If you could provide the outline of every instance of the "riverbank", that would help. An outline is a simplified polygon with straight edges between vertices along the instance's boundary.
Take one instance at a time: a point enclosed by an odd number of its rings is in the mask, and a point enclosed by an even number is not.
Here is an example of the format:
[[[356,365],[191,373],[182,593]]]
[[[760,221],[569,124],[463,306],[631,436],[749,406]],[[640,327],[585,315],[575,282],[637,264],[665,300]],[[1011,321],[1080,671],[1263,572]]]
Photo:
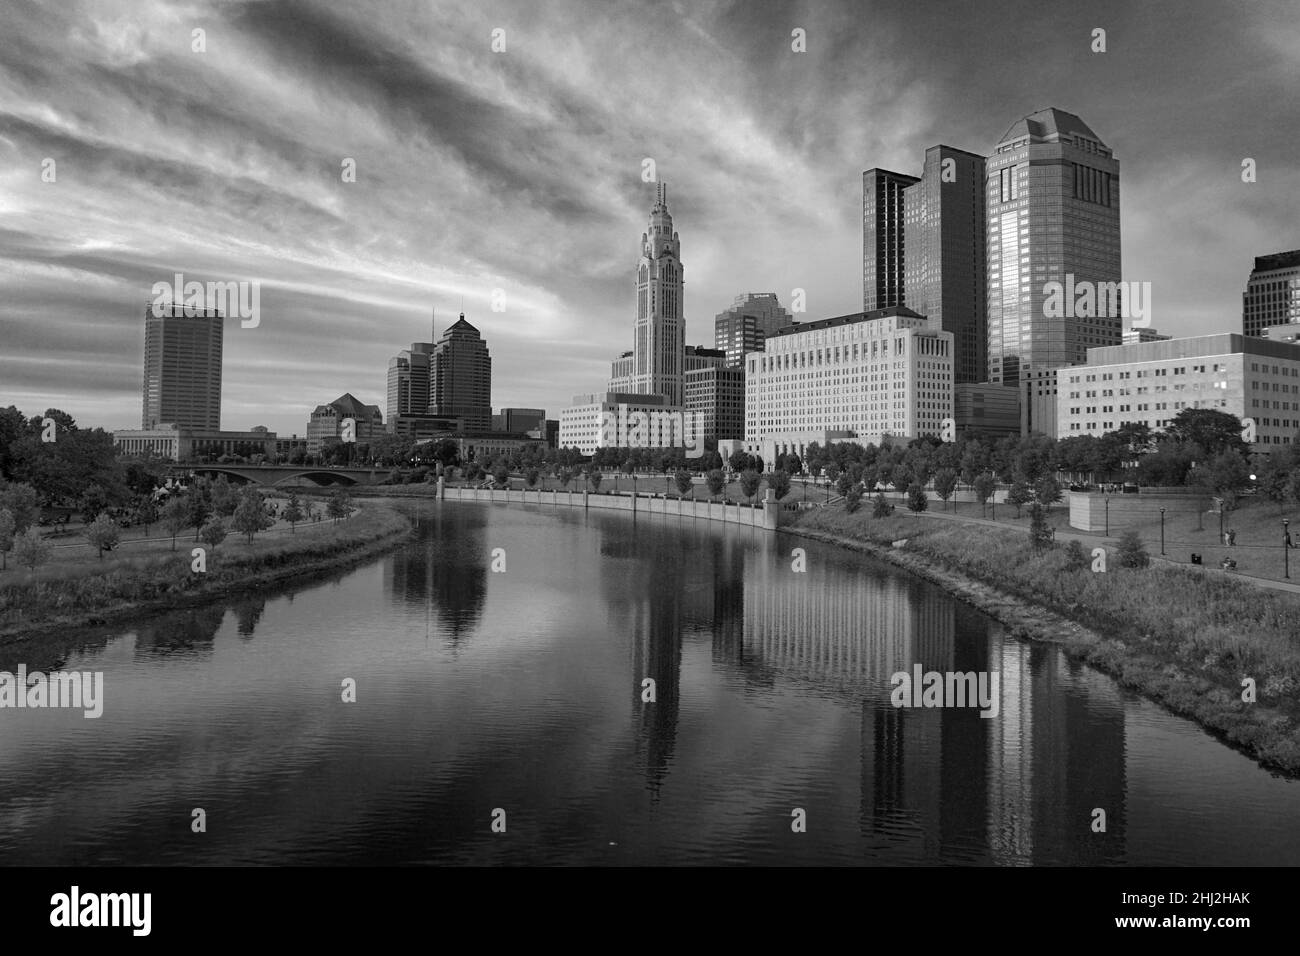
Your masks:
[[[781,530],[869,553],[926,578],[1005,624],[1016,637],[1057,643],[1070,657],[1084,661],[1181,716],[1187,717],[1266,767],[1294,776],[1300,773],[1300,601],[1286,594],[1261,593],[1247,584],[1177,567],[1121,569],[1112,549],[1106,573],[1071,567],[1063,547],[1037,554],[1023,532],[924,520],[908,515],[871,519],[868,504],[851,516],[841,506],[809,512]],[[1243,680],[1254,680],[1256,703],[1243,702]]]
[[[208,549],[205,573],[192,572],[189,541],[181,551],[132,558],[107,567],[102,571],[67,578],[45,579],[38,575],[12,575],[0,580],[0,644],[56,629],[128,622],[146,612],[181,608],[299,577],[348,566],[382,553],[409,535],[412,522],[393,508],[370,502],[350,518],[328,528],[314,528],[308,533],[257,541],[248,547]]]

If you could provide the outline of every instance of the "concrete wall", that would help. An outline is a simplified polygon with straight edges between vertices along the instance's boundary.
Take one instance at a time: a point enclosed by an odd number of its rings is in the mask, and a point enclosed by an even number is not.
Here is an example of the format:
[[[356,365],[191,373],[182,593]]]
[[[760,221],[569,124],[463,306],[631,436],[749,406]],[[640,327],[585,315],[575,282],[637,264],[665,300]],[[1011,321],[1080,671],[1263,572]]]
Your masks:
[[[1107,525],[1107,497],[1109,497],[1109,525],[1112,533],[1133,523],[1157,520],[1161,507],[1166,508],[1166,518],[1176,515],[1195,515],[1212,507],[1212,502],[1207,496],[1192,494],[1115,494],[1109,496],[1091,493],[1066,492],[1069,509],[1069,525],[1084,531],[1104,532]]]
[[[591,494],[587,491],[535,490],[496,490],[445,486],[440,488],[440,497],[449,500],[531,504],[619,511],[641,515],[668,515],[696,518],[773,529],[792,518],[796,512],[781,508],[774,502],[767,502],[760,508],[684,499],[608,494]]]

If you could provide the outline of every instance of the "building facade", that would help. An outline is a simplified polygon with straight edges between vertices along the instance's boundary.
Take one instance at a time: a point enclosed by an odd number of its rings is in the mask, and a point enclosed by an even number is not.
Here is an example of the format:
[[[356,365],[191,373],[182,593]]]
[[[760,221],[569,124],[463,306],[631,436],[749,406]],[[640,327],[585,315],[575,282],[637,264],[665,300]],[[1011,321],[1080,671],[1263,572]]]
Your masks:
[[[1268,327],[1300,323],[1300,250],[1256,257],[1243,297],[1243,333],[1250,336],[1263,336]]]
[[[609,390],[647,395],[662,394],[669,405],[681,407],[683,399],[684,351],[684,283],[679,241],[666,200],[666,183],[657,183],[656,201],[651,211],[648,228],[641,238],[641,256],[636,270],[637,311],[629,375],[620,375],[623,359],[616,361]]]
[[[382,412],[377,405],[364,405],[349,392],[332,402],[319,406],[311,413],[306,432],[307,454],[318,455],[326,445],[344,440],[345,422],[350,420],[354,423],[352,427],[353,439],[358,443],[368,442],[381,436],[384,432]]]
[[[390,425],[401,416],[420,416],[429,414],[431,391],[431,361],[434,349],[433,343],[412,343],[411,347],[390,358],[387,375],[387,417]]]
[[[761,350],[766,337],[775,333],[778,329],[795,323],[790,313],[780,305],[775,293],[745,293],[737,297],[729,308],[715,316],[715,348],[723,352],[728,366],[743,369],[745,353]]]
[[[1086,361],[1088,348],[1121,344],[1122,329],[1121,309],[1113,301],[1076,311],[1072,300],[1064,310],[1052,307],[1049,283],[1090,283],[1099,289],[1118,290],[1121,278],[1119,165],[1110,148],[1077,116],[1054,108],[1028,115],[1009,126],[986,161],[988,374],[991,381],[1016,385],[1027,368],[1057,368]]]
[[[626,427],[622,427],[632,416],[644,413],[658,422],[666,416],[682,417],[682,408],[667,405],[663,395],[649,395],[638,393],[598,393],[575,396],[571,406],[562,410],[559,422],[558,443],[560,448],[576,448],[584,455],[590,455],[599,447],[629,447]],[[644,447],[668,447],[658,443],[659,429],[646,443]],[[611,420],[619,426],[615,431],[608,426]]]
[[[212,429],[197,429],[174,425],[165,425],[152,429],[130,430],[117,430],[113,432],[117,454],[128,456],[157,457],[170,461],[183,462],[199,459],[214,459],[227,455],[249,458],[261,455],[273,461],[285,444],[290,450],[300,439],[278,439],[276,433],[259,428],[242,431],[223,431]]]
[[[498,432],[525,433],[541,429],[546,419],[545,409],[518,408],[503,408],[493,416],[493,430]]]
[[[1142,423],[1154,430],[1165,428],[1184,408],[1208,408],[1255,420],[1257,440],[1252,450],[1266,452],[1291,443],[1300,425],[1300,345],[1229,333],[1091,349],[1085,366],[1057,369],[1059,438],[1082,434],[1100,436],[1129,422]]]
[[[962,383],[954,385],[954,409],[955,439],[960,442],[976,432],[995,439],[1021,435],[1021,408],[1020,393],[1017,389],[995,384]]]
[[[765,351],[746,356],[746,446],[804,455],[809,441],[826,441],[829,435],[853,434],[860,443],[878,443],[886,435],[904,439],[941,434],[944,420],[953,416],[953,334],[931,328],[924,317],[902,307],[825,319],[784,329],[767,340]]]
[[[1020,433],[1023,438],[1036,433],[1052,438],[1064,437],[1059,434],[1057,397],[1058,393],[1057,369],[1025,369],[1016,388],[1019,396],[1020,422]]]
[[[1122,332],[1122,344],[1135,344],[1145,342],[1170,340],[1173,336],[1164,334],[1153,328],[1147,327],[1135,327]]]
[[[224,319],[218,311],[174,306],[155,307],[152,302],[146,307],[143,358],[142,410],[141,430],[155,430],[164,425],[173,424],[186,428],[219,431],[220,425]]]
[[[743,439],[745,430],[745,370],[727,365],[713,365],[688,370],[685,375],[685,407],[687,412],[698,416],[703,423],[705,440]]]
[[[862,201],[863,213],[863,311],[868,312],[905,305],[905,274],[904,253],[905,237],[904,190],[918,182],[919,178],[873,167],[863,173]]]
[[[451,325],[434,345],[430,360],[430,377],[428,414],[444,418],[460,418],[468,430],[490,431],[492,424],[491,385],[491,360],[488,348],[478,329],[466,321],[462,312],[457,321]]]

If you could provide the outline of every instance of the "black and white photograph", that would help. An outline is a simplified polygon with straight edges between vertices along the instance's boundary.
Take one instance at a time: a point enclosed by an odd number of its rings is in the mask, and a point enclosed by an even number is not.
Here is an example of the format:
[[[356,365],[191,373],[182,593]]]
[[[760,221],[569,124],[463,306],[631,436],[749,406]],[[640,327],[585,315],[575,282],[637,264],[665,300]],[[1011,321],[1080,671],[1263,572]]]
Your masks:
[[[642,869],[732,871],[678,890],[778,910],[815,877],[961,939],[962,918],[922,915],[919,887],[1028,925],[1053,905],[1052,933],[1238,946],[1287,922],[1277,891],[1300,858],[1300,14],[1296,0],[755,0],[5,0],[0,8],[0,883],[6,926],[58,942],[199,941],[216,897],[281,915],[325,886],[352,920],[415,930],[436,887],[530,895],[585,885],[623,903],[650,890]],[[386,916],[365,901],[392,885],[408,901]],[[294,929],[331,939],[327,917]]]

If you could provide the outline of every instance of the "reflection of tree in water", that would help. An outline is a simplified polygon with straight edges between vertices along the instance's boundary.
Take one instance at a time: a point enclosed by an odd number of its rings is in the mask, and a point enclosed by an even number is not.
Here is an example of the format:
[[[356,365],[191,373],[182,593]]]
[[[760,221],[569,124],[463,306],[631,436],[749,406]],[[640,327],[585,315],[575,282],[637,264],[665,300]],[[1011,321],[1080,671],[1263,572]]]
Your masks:
[[[236,603],[231,607],[237,618],[237,632],[244,640],[251,639],[258,623],[265,609],[266,602],[264,597],[251,596]]]
[[[179,653],[186,653],[197,656],[211,657],[212,643],[224,619],[225,605],[209,605],[200,608],[167,614],[137,628],[135,651],[138,658],[161,657]]]
[[[462,510],[437,510],[420,523],[416,540],[393,555],[384,569],[388,592],[397,601],[409,607],[424,607],[430,610],[438,626],[453,646],[477,626],[485,608],[490,550],[486,542],[486,514],[478,509]]]

